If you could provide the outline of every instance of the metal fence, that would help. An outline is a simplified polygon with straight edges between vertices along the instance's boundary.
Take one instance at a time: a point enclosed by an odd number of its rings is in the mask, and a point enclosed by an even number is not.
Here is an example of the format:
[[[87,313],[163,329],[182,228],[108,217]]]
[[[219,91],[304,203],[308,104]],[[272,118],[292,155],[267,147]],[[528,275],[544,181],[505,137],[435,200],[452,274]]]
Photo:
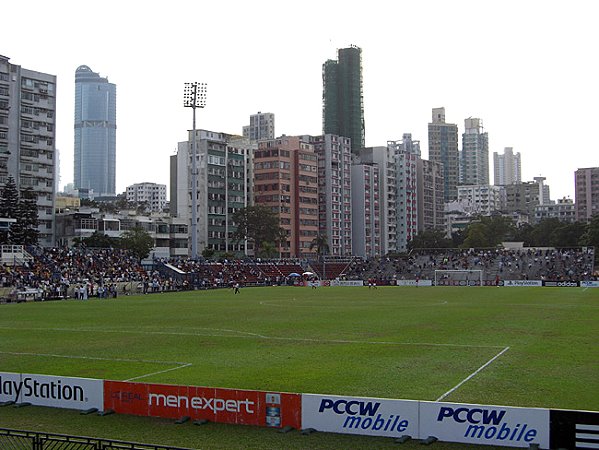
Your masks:
[[[128,442],[77,436],[44,433],[0,428],[0,449],[3,450],[193,450],[188,448]]]

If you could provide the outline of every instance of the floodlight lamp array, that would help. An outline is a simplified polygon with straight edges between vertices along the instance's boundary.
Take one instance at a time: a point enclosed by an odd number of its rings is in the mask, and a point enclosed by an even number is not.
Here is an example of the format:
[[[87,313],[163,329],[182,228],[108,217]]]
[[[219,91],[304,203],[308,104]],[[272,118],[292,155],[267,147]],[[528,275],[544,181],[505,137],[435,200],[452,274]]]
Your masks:
[[[207,85],[206,83],[192,82],[186,82],[184,85],[184,107],[200,108],[204,108],[206,104]]]

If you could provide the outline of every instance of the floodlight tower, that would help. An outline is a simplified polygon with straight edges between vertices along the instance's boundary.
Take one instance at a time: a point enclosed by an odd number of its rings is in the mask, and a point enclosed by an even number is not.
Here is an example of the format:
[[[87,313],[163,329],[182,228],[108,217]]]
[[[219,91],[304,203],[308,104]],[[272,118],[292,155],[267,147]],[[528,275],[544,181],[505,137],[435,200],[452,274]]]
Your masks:
[[[190,82],[186,82],[184,89],[184,107],[190,107],[193,111],[192,146],[192,172],[191,170],[192,180],[191,192],[192,204],[191,233],[192,237],[192,249],[191,256],[194,260],[198,258],[197,239],[197,202],[198,188],[197,183],[198,179],[197,166],[196,127],[196,108],[204,108],[206,104],[206,99],[207,87],[206,83]]]

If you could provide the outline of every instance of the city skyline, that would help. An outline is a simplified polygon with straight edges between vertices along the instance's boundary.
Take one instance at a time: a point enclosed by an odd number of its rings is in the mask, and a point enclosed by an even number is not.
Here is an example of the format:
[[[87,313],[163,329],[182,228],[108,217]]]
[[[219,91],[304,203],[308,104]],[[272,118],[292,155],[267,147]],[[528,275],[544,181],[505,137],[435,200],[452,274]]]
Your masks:
[[[116,193],[124,192],[126,186],[146,181],[169,185],[168,160],[191,127],[191,112],[182,106],[184,81],[208,82],[207,106],[198,113],[198,128],[240,134],[250,115],[263,110],[277,115],[277,135],[322,135],[322,63],[337,56],[337,49],[357,44],[362,50],[366,146],[381,146],[408,133],[421,142],[424,159],[429,159],[427,130],[431,108],[446,107],[446,122],[456,124],[461,135],[465,118],[476,117],[484,121],[491,153],[511,147],[522,156],[522,181],[530,181],[536,176],[546,177],[554,200],[566,196],[574,197],[574,172],[579,168],[599,166],[589,138],[594,122],[593,106],[599,98],[595,82],[599,74],[590,56],[598,36],[592,20],[599,6],[590,1],[559,2],[492,2],[481,5],[472,1],[389,4],[377,1],[360,11],[335,1],[325,4],[309,1],[282,13],[277,2],[261,1],[259,5],[236,2],[199,6],[182,1],[163,9],[158,2],[148,2],[142,10],[108,0],[104,9],[94,9],[94,21],[67,20],[68,14],[87,16],[87,6],[75,12],[62,0],[48,10],[41,1],[34,0],[26,5],[11,2],[7,6],[6,36],[20,36],[3,43],[0,53],[10,58],[11,63],[57,76],[57,148],[60,153],[60,188],[73,181],[73,112],[74,70],[86,64],[119,86]],[[102,46],[90,46],[86,40],[72,37],[101,32],[110,19],[111,25]],[[266,29],[259,54],[245,46],[247,33],[257,34]],[[49,50],[42,52],[36,33],[21,33],[25,21],[29,30],[55,28],[42,42]],[[197,17],[193,28],[180,25],[185,16]],[[45,10],[44,16],[25,14],[32,8]],[[290,32],[290,23],[297,24],[299,32]]]

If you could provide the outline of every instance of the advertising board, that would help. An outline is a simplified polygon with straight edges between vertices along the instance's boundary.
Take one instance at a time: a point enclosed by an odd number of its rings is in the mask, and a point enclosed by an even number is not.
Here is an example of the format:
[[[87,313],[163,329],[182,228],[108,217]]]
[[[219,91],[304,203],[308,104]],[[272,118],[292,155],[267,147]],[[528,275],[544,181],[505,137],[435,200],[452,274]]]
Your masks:
[[[580,284],[581,287],[588,288],[598,288],[599,286],[599,281],[581,281]]]
[[[396,283],[397,286],[416,286],[420,287],[422,286],[426,287],[428,286],[432,286],[433,283],[432,280],[397,280]]]
[[[473,444],[529,448],[531,444],[539,444],[540,448],[549,449],[549,409],[488,406],[472,404],[463,404],[420,402],[420,436],[434,436],[441,441]]]
[[[274,427],[278,428],[288,426],[295,428],[301,428],[301,395],[295,394],[215,388],[122,382],[116,381],[104,381],[104,400],[105,408],[113,410],[117,413],[166,418],[177,418],[188,416],[193,420],[204,419],[214,422]]]
[[[539,287],[543,286],[543,282],[540,280],[505,280],[503,284],[504,286],[509,287]]]
[[[579,286],[578,282],[574,281],[543,281],[543,286],[548,287],[577,287]]]
[[[13,401],[17,403],[31,403],[32,405],[81,410],[93,408],[103,411],[103,381],[94,379],[27,374],[0,373],[0,402]]]
[[[319,431],[328,432],[377,436],[399,437],[403,435],[409,435],[414,438],[418,438],[418,401],[394,400],[371,398],[315,395],[305,393],[302,397],[302,428],[313,428]]]
[[[330,283],[331,286],[335,286],[352,287],[364,286],[364,284],[363,280],[332,280]]]

